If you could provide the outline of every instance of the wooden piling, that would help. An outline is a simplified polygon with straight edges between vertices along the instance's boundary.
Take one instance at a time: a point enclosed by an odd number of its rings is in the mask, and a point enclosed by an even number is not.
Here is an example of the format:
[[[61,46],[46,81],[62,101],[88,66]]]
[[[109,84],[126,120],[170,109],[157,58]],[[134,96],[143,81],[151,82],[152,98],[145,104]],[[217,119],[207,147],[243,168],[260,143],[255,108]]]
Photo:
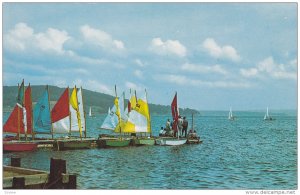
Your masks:
[[[77,179],[76,175],[69,175],[69,182],[67,186],[67,189],[76,189],[77,185]]]
[[[13,177],[12,188],[13,189],[25,189],[25,178],[23,177]]]
[[[62,175],[64,173],[66,173],[66,161],[61,159],[57,159],[51,158],[50,167],[49,184],[49,189],[59,189],[63,188]]]
[[[11,160],[11,166],[16,167],[21,167],[21,158],[19,157],[12,157]]]

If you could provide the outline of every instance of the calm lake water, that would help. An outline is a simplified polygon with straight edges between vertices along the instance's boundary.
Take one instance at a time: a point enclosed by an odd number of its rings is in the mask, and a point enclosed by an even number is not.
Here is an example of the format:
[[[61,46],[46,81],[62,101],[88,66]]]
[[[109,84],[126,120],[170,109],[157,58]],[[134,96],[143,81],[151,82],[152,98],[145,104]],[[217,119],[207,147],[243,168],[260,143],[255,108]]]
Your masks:
[[[203,112],[195,117],[195,125],[204,143],[198,145],[168,146],[150,146],[104,149],[97,149],[65,151],[53,151],[49,149],[41,149],[35,152],[17,153],[3,153],[3,164],[9,164],[12,156],[21,156],[22,167],[35,168],[49,171],[50,157],[65,159],[67,163],[67,172],[77,174],[78,188],[83,189],[242,189],[267,189],[271,190],[282,189],[297,189],[297,120],[296,111],[291,112],[283,112],[269,113],[277,119],[273,121],[263,121],[264,112],[233,112],[238,118],[234,121],[227,120],[228,112]],[[109,133],[98,129],[106,116],[98,115],[94,118],[87,118],[88,136],[97,137],[99,133]],[[152,116],[153,135],[157,135],[160,128],[169,116]],[[4,121],[8,118],[5,112]],[[187,116],[191,124],[191,116]]]

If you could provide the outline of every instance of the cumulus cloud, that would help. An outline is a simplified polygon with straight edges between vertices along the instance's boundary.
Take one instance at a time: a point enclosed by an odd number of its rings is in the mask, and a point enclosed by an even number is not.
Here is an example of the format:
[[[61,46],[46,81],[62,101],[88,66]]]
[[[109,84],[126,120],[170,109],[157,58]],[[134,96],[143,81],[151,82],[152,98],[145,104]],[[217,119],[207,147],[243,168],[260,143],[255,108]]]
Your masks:
[[[134,61],[138,66],[143,67],[146,65],[139,59],[135,59]]]
[[[102,47],[103,49],[107,49],[111,51],[121,51],[125,49],[124,43],[122,41],[113,39],[111,35],[106,32],[102,31],[103,30],[93,28],[88,25],[85,25],[80,27],[80,30],[85,40],[92,44]]]
[[[3,39],[4,41],[4,47],[12,51],[16,50],[23,51],[29,51],[33,49],[38,49],[44,51],[55,52],[59,54],[62,54],[66,52],[63,47],[65,42],[70,39],[67,32],[52,28],[48,28],[46,32],[36,33],[35,34],[34,30],[25,23],[19,23],[15,25],[14,29],[10,30],[7,34],[5,34]]]
[[[135,70],[134,73],[135,76],[141,79],[144,77],[143,72],[140,70]]]
[[[225,75],[229,73],[219,65],[206,66],[193,64],[187,63],[186,63],[182,65],[181,69],[186,71],[200,73],[216,73]]]
[[[150,47],[149,49],[153,52],[159,55],[164,55],[162,56],[169,55],[181,57],[185,57],[187,52],[187,51],[184,45],[183,45],[177,40],[168,40],[164,42],[159,38],[153,38],[151,42]]]
[[[112,95],[114,96],[114,92],[112,87],[107,86],[107,85],[100,82],[99,81],[90,79],[82,81],[84,80],[81,79],[76,79],[73,81],[73,85],[77,85],[75,86],[80,87],[82,86],[85,90],[86,89],[94,91],[99,91],[99,92],[107,94]]]
[[[240,69],[240,74],[245,77],[249,77],[266,76],[271,76],[272,78],[279,79],[297,79],[296,62],[295,60],[290,61],[288,64],[279,64],[275,63],[273,57],[268,57],[257,64],[257,66],[249,69]]]
[[[215,40],[211,38],[206,38],[202,44],[202,46],[205,50],[207,52],[213,57],[216,58],[221,58],[228,59],[232,61],[236,62],[240,61],[241,57],[238,54],[235,48],[229,45],[221,46],[217,44]]]
[[[132,90],[140,91],[144,91],[145,89],[145,87],[144,86],[140,84],[136,84],[132,82],[128,81],[125,82],[125,87]]]
[[[201,81],[203,80],[189,78],[183,75],[165,74],[160,74],[162,75],[157,75],[153,78],[160,81],[164,81],[170,83],[177,84],[175,85],[190,86],[188,85],[197,87],[202,86],[214,88],[248,88],[252,86],[250,83],[245,82],[241,82],[223,81]]]

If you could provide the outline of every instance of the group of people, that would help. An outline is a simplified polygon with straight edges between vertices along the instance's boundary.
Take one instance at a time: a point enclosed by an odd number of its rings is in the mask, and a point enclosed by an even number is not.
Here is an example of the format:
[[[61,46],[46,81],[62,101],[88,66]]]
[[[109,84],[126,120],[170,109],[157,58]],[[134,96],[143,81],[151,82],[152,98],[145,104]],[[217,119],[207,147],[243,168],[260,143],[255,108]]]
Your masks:
[[[176,137],[178,132],[177,131],[176,129],[178,129],[180,136],[188,137],[187,136],[188,122],[185,116],[183,117],[179,116],[178,119],[178,124],[174,123],[176,122],[174,121],[171,122],[170,119],[167,119],[166,125],[165,128],[161,127],[160,136],[164,135],[167,136],[172,136]],[[175,127],[177,124],[178,128]]]

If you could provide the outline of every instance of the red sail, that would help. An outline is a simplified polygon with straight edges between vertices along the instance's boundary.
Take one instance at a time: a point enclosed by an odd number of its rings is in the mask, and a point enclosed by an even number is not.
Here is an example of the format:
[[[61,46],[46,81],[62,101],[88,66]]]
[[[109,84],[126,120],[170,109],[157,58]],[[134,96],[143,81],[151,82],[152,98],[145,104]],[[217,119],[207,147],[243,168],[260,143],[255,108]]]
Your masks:
[[[177,131],[178,115],[177,99],[177,93],[176,93],[171,104],[172,115],[173,119],[173,124],[172,126],[173,130]]]
[[[14,133],[19,133],[24,134],[24,125],[22,121],[23,119],[23,111],[21,107],[17,105],[16,104],[11,114],[6,122],[3,127],[3,131],[5,132]]]
[[[53,108],[51,112],[51,115],[52,123],[56,122],[68,116],[69,116],[69,88],[67,88],[63,93]]]
[[[27,134],[31,134],[32,132],[32,106],[31,93],[31,89],[30,85],[26,88],[25,95],[25,103],[24,101],[26,111],[27,127]]]

